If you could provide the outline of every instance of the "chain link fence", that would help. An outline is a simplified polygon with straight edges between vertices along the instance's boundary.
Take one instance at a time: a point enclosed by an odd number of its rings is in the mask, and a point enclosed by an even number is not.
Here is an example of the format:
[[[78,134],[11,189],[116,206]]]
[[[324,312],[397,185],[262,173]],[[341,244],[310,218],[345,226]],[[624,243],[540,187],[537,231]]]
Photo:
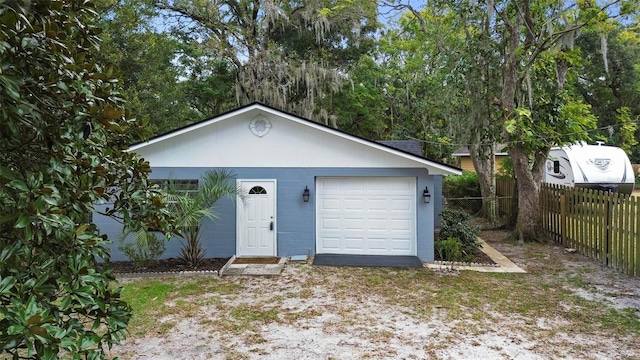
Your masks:
[[[483,208],[483,200],[491,198],[477,197],[451,198],[444,197],[444,208],[452,210],[463,210],[476,217],[481,217]],[[486,216],[487,219],[495,219],[493,223],[490,222],[484,225],[484,227],[498,227],[505,224],[507,219],[511,212],[512,202],[512,196],[496,196],[495,200],[494,216]]]

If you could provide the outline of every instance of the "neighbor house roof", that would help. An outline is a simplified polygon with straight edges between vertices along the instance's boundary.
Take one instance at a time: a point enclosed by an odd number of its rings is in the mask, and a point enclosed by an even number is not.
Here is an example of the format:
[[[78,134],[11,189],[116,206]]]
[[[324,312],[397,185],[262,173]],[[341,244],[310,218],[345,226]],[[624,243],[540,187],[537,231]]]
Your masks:
[[[506,144],[495,144],[494,147],[494,151],[495,155],[508,155],[508,151],[507,146]],[[465,156],[470,156],[470,152],[467,146],[459,148],[452,153],[452,156],[460,157]]]
[[[350,141],[386,152],[387,153],[416,163],[416,165],[423,166],[428,169],[431,174],[461,174],[462,172],[460,168],[426,158],[415,151],[414,145],[403,144],[402,146],[394,147],[397,143],[391,145],[377,142],[344,132],[326,125],[285,112],[261,103],[256,102],[195,123],[154,137],[147,141],[134,144],[129,148],[129,151],[137,151],[161,142],[189,133],[198,131],[217,123],[219,123],[231,118],[252,112],[259,111],[286,119]]]

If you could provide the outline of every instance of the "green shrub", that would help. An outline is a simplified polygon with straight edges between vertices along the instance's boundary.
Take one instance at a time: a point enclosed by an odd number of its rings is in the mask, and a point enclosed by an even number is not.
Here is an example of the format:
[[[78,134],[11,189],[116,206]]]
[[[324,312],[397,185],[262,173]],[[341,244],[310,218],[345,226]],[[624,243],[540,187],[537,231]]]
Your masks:
[[[441,259],[447,261],[461,261],[463,257],[462,248],[460,241],[456,238],[451,237],[443,240],[439,239],[435,241],[435,249]]]
[[[444,196],[453,198],[474,197],[480,197],[480,188],[478,180],[478,175],[474,172],[464,170],[462,175],[452,176],[446,176],[443,181],[443,192]]]
[[[451,199],[480,198],[481,194],[478,178],[478,175],[474,172],[464,170],[462,175],[445,177],[443,181],[443,194],[446,198]],[[454,203],[450,201],[449,204],[466,210],[475,213],[481,210],[483,201],[477,200],[475,201],[458,201]]]
[[[139,266],[147,265],[151,261],[157,260],[159,256],[165,252],[166,248],[164,244],[165,240],[163,239],[159,239],[154,233],[148,233],[143,242],[138,239],[134,241],[125,243],[122,237],[118,249],[122,251],[129,259],[133,261]]]
[[[461,250],[464,256],[472,255],[482,246],[478,240],[477,235],[479,231],[479,227],[468,224],[468,222],[471,218],[469,214],[461,210],[444,210],[441,214],[441,229],[439,235],[439,241],[444,241],[450,238],[456,239],[460,242]]]

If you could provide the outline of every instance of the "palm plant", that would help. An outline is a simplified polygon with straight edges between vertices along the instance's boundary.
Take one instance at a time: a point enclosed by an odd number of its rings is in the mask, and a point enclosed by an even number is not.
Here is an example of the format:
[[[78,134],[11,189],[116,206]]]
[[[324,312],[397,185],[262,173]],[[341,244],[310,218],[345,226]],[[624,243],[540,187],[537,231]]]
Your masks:
[[[222,169],[208,171],[202,176],[198,192],[190,193],[180,193],[170,183],[168,192],[169,208],[177,220],[175,224],[177,234],[182,240],[183,245],[179,257],[183,261],[193,267],[199,266],[205,256],[205,252],[201,237],[201,228],[200,223],[202,219],[207,218],[213,220],[217,219],[218,215],[212,208],[219,199],[226,196],[233,198],[239,194],[239,190],[232,180],[234,176],[231,171]]]

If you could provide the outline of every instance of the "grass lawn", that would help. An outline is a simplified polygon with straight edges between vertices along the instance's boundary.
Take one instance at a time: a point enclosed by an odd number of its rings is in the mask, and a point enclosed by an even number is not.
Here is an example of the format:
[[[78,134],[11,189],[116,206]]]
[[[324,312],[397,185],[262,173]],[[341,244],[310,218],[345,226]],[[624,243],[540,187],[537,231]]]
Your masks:
[[[290,264],[279,278],[216,278],[210,277],[133,280],[121,283],[125,287],[124,296],[134,308],[136,317],[130,324],[130,336],[123,345],[114,348],[112,355],[127,359],[301,359],[364,359],[403,358],[412,359],[507,358],[530,359],[563,358],[640,358],[640,281],[617,273],[577,254],[568,254],[553,245],[530,244],[521,246],[507,242],[500,232],[484,232],[481,237],[526,270],[527,274],[480,273],[464,271],[455,273],[415,269],[314,267],[304,263]]]

